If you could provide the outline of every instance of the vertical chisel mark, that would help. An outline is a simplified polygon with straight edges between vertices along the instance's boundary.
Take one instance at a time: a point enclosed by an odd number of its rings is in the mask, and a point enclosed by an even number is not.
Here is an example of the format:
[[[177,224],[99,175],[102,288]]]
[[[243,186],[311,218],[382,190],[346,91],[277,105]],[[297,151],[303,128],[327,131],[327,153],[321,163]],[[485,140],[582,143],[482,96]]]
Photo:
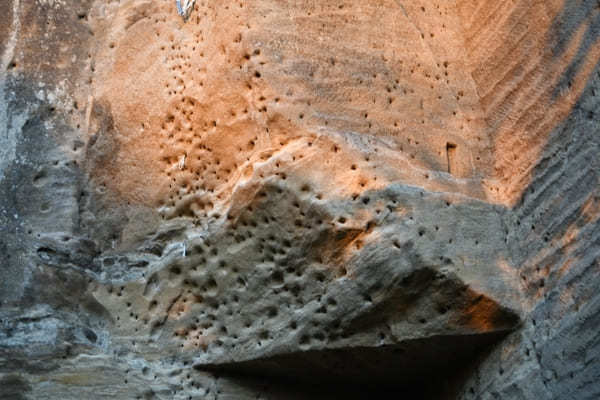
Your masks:
[[[455,162],[456,150],[457,146],[453,143],[447,142],[446,144],[447,166],[447,172],[451,174],[454,172],[452,171],[456,172],[456,168],[452,167]]]

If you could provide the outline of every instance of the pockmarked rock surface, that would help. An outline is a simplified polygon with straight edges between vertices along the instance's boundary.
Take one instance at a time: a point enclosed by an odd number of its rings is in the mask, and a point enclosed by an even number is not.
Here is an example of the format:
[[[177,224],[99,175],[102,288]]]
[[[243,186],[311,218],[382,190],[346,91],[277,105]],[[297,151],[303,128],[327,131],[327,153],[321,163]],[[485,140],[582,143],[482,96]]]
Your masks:
[[[349,0],[339,1],[5,0],[0,3],[0,195],[0,399],[362,399],[398,397],[437,399],[595,399],[600,397],[600,106],[600,9],[596,1],[455,1]]]

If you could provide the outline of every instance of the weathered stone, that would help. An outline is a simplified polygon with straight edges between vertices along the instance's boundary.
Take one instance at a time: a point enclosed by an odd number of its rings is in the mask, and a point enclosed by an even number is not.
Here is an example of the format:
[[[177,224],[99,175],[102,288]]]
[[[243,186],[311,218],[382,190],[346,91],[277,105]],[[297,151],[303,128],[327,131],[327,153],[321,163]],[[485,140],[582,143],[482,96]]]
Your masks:
[[[600,225],[598,92],[600,55],[597,2],[457,1],[441,4],[419,1],[196,1],[183,19],[174,0],[81,1],[65,0],[9,0],[0,5],[5,20],[0,33],[0,399],[309,399],[397,397],[471,399],[512,398],[598,398]]]

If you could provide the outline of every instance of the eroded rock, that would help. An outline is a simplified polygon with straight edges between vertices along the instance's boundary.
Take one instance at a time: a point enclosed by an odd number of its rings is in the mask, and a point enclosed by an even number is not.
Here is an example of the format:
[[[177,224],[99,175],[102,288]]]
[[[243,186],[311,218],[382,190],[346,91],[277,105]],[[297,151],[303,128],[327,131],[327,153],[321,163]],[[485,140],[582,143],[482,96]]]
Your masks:
[[[174,1],[11,1],[1,6],[12,25],[1,29],[0,169],[0,398],[246,399],[369,398],[411,393],[416,398],[593,398],[600,390],[595,382],[597,351],[598,214],[597,39],[593,2],[532,4],[454,1],[446,4],[395,1],[295,2],[270,1],[196,2],[188,17],[182,19]]]

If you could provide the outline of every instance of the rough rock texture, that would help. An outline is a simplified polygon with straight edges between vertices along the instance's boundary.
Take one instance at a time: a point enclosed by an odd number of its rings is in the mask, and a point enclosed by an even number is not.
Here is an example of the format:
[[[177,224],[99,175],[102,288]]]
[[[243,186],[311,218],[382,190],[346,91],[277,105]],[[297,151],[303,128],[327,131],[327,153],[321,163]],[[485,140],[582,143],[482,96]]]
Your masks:
[[[174,0],[3,0],[0,7],[0,185],[0,399],[314,399],[399,397],[442,399],[595,399],[600,397],[600,109],[600,8],[597,1],[455,1],[347,0],[343,1],[197,0],[187,20],[178,15]]]

